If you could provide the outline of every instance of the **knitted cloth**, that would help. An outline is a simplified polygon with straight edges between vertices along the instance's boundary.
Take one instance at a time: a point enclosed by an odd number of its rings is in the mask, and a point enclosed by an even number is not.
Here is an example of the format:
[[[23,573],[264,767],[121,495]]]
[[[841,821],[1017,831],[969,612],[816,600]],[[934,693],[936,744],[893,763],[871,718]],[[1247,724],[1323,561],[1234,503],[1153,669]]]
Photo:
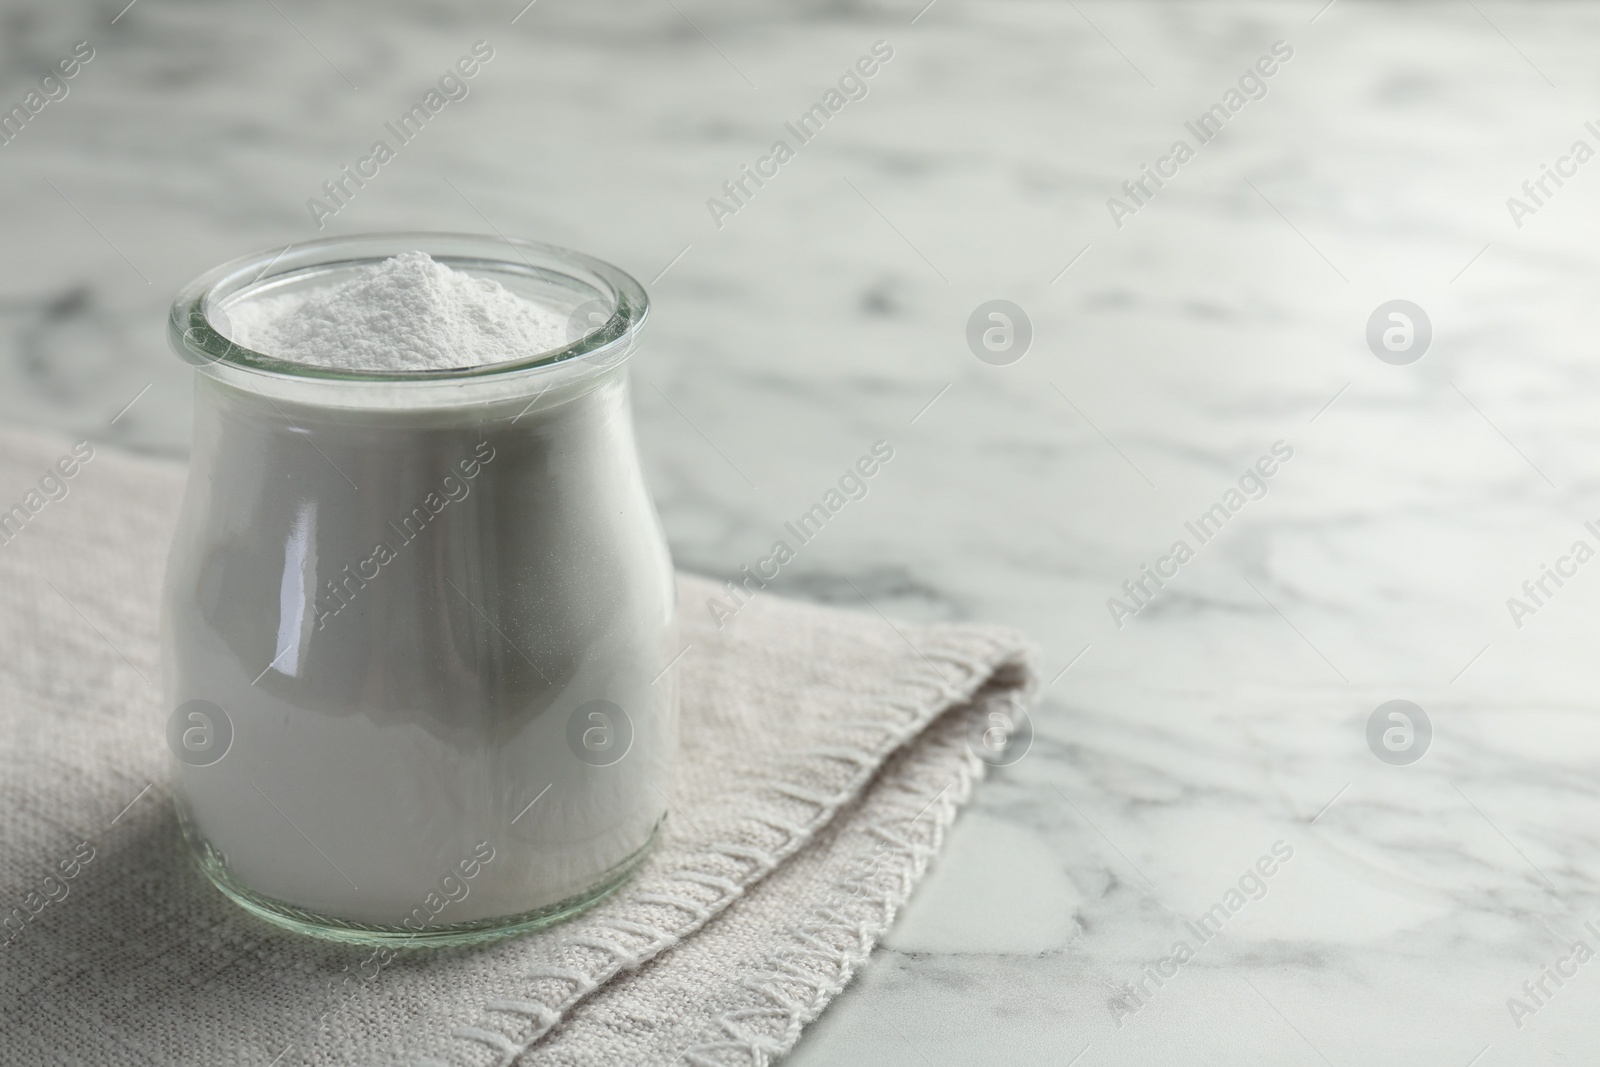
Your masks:
[[[0,1064],[264,1065],[763,1064],[786,1051],[864,960],[916,883],[983,768],[969,741],[998,701],[1018,703],[1034,688],[1023,641],[1011,631],[972,625],[916,626],[759,595],[719,629],[704,605],[717,586],[680,576],[682,756],[663,839],[630,883],[588,913],[544,931],[475,948],[378,953],[289,935],[246,914],[214,890],[183,852],[170,795],[157,628],[161,571],[182,488],[183,468],[96,447],[92,458],[41,486],[71,442],[0,433],[0,512],[21,503],[26,517],[0,534],[0,920]]]

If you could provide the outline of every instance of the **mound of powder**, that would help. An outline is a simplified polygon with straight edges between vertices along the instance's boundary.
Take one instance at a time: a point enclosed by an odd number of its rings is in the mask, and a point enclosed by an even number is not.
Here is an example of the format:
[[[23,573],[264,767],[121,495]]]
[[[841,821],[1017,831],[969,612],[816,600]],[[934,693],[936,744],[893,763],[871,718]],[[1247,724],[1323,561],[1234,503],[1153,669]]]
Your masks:
[[[416,250],[361,269],[336,284],[311,291],[247,300],[226,309],[225,334],[235,343],[277,359],[332,369],[372,371],[412,371],[462,368],[525,359],[569,344],[565,316],[519,297],[494,280],[475,277],[434,261],[428,254]]]

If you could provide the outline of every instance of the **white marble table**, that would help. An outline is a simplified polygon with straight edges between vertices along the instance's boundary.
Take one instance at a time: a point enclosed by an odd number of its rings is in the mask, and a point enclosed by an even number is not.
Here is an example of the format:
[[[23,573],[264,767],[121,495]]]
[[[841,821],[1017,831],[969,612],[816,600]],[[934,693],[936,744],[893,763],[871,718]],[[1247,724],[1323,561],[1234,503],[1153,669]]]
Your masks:
[[[727,5],[649,0],[601,5],[500,3],[331,8],[300,2],[218,4],[64,5],[0,3],[0,105],[19,103],[42,70],[87,38],[95,56],[0,154],[0,417],[175,456],[187,447],[188,373],[164,348],[162,318],[175,287],[216,261],[316,234],[306,202],[477,39],[496,53],[471,86],[330,220],[325,233],[404,228],[498,230],[588,249],[651,281],[657,318],[636,366],[637,415],[650,478],[680,566],[729,575],[875,438],[893,442],[897,461],[779,580],[792,594],[899,615],[1008,622],[1038,639],[1046,687],[1030,752],[991,776],[873,963],[800,1042],[797,1064],[1492,1064],[1594,1062],[1600,963],[1578,963],[1572,942],[1600,950],[1600,803],[1594,642],[1600,566],[1581,566],[1518,620],[1506,604],[1600,520],[1593,456],[1600,378],[1593,362],[1600,164],[1567,159],[1600,111],[1600,11],[1574,5],[1297,3],[1242,5],[865,2]],[[894,49],[867,87],[718,228],[706,204],[879,39]],[[969,313],[993,297],[1024,307],[1035,339],[1019,363],[981,363],[963,339]],[[1368,749],[1367,718],[1391,698],[1422,706],[1435,732],[1420,761],[1391,766]],[[1419,362],[1378,360],[1363,335],[1374,308],[1399,297],[1425,308],[1434,338]],[[1294,53],[1208,144],[1185,129],[1281,39]],[[1280,440],[1294,453],[1205,545],[1185,529]],[[1183,537],[1196,551],[1120,628],[1106,602]],[[1106,202],[1182,137],[1198,149],[1118,227]],[[1532,202],[1520,189],[1545,163],[1569,173]],[[1205,942],[1189,927],[1218,904]]]

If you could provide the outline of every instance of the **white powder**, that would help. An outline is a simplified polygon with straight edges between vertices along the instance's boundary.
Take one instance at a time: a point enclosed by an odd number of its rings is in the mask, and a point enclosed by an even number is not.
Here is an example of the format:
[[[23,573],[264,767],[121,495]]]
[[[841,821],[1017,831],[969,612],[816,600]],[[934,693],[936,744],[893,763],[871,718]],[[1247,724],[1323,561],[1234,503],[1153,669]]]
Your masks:
[[[362,269],[338,284],[305,292],[247,300],[225,310],[229,340],[280,360],[334,369],[374,371],[419,371],[470,367],[523,359],[567,345],[565,316],[520,297],[492,279],[479,278],[436,262],[426,253],[414,250]]]
[[[647,844],[664,812],[676,738],[674,586],[670,558],[643,480],[631,431],[624,364],[612,359],[577,387],[545,396],[560,373],[510,374],[484,402],[450,402],[400,383],[300,388],[290,412],[256,391],[201,375],[190,486],[169,569],[167,666],[174,708],[199,699],[224,712],[232,742],[216,764],[177,763],[179,791],[196,833],[225,860],[226,879],[305,913],[398,929],[507,920],[595,892]],[[565,306],[584,306],[588,290],[553,278],[547,306],[413,251],[226,308],[229,338],[280,360],[368,372],[446,369],[533,358],[567,343]],[[616,743],[613,762],[596,757]]]

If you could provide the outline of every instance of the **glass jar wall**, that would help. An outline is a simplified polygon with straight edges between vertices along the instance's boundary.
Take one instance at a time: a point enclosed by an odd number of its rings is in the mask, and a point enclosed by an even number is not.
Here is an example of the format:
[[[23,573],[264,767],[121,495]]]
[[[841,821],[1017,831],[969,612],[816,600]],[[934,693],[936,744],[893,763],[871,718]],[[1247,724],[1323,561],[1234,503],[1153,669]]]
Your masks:
[[[278,923],[338,939],[433,944],[495,936],[558,920],[614,888],[643,856],[663,816],[676,742],[675,630],[672,567],[634,448],[624,364],[647,314],[644,292],[631,278],[595,260],[543,246],[446,235],[402,234],[320,242],[227,265],[193,283],[173,305],[173,344],[197,368],[195,432],[188,486],[169,561],[163,610],[163,655],[179,801],[187,837],[211,879],[239,903]],[[239,302],[337,282],[345,273],[413,248],[575,317],[572,344],[505,365],[407,373],[346,372],[294,365],[231,343],[226,318]]]

